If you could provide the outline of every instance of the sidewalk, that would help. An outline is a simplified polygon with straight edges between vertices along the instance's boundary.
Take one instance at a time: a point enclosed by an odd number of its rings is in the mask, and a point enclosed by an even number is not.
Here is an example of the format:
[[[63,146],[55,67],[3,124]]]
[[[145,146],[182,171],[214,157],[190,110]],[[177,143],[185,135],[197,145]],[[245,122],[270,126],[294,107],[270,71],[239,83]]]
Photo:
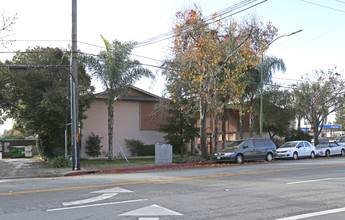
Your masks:
[[[38,158],[20,158],[16,159],[0,159],[0,179],[30,178],[41,177],[50,177],[69,176],[91,174],[119,173],[130,172],[135,172],[151,170],[164,169],[169,169],[188,168],[204,166],[210,164],[210,162],[194,163],[180,164],[162,165],[158,166],[153,163],[135,163],[131,164],[131,168],[128,164],[99,165],[95,166],[81,167],[81,170],[76,171],[72,171],[72,168],[55,168],[47,167],[45,163]]]

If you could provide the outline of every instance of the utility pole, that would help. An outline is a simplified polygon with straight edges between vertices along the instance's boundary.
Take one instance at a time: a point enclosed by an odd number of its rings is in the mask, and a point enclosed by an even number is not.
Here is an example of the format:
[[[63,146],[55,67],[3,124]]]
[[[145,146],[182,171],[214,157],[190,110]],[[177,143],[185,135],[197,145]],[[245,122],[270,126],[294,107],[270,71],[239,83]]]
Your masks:
[[[71,126],[72,148],[72,170],[80,170],[80,164],[79,149],[78,145],[79,141],[79,135],[78,104],[78,81],[77,58],[77,0],[72,0],[72,31],[71,54],[71,65],[70,69],[71,75]]]

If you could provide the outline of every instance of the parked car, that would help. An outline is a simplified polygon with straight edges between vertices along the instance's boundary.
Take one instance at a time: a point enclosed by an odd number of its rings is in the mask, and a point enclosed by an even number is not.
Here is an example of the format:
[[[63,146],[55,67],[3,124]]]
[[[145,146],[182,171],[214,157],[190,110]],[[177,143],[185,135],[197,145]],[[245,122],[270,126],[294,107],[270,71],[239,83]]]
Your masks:
[[[289,141],[280,146],[277,150],[277,154],[276,158],[291,158],[295,160],[296,160],[300,157],[309,157],[313,159],[315,156],[315,146],[313,146],[310,142],[306,141]]]
[[[323,156],[327,157],[335,155],[340,155],[345,156],[345,145],[339,145],[338,143],[334,142],[331,142],[327,143],[322,143],[315,146],[316,148],[316,152],[315,152],[317,156]]]
[[[245,140],[239,140],[231,142],[225,149],[219,151],[214,154],[214,161],[219,162],[232,162],[234,161],[240,164],[245,161],[256,160],[264,160],[271,161],[275,158],[276,154],[276,145],[269,139],[247,139]]]
[[[336,139],[335,141],[340,145],[345,145],[345,136],[341,136],[337,138]]]

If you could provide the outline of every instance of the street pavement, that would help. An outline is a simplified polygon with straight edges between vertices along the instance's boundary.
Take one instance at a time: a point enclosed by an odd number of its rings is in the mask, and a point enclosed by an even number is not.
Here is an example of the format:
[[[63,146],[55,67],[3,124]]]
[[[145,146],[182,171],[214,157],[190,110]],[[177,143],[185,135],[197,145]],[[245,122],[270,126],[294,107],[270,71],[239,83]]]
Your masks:
[[[156,165],[153,163],[144,163],[122,164],[102,165],[82,167],[81,166],[81,170],[73,171],[71,167],[63,168],[54,168],[47,166],[47,164],[39,158],[35,157],[31,158],[0,159],[0,179],[30,178],[41,177],[53,177],[66,176],[81,175],[99,173],[115,173],[134,172],[138,172],[147,170],[168,169],[176,169],[190,167],[195,167],[199,166],[208,165],[210,162],[196,163],[179,164],[161,165]]]

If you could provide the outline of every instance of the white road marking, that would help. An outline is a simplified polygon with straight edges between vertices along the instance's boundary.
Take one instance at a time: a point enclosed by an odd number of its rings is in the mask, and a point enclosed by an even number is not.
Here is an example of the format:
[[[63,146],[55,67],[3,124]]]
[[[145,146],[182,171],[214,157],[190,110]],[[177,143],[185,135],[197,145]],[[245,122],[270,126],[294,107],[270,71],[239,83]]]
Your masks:
[[[341,177],[337,178],[330,178],[318,179],[310,180],[300,181],[286,183],[289,185],[294,184],[308,183],[313,182],[326,181],[330,180],[341,179],[345,178],[345,177]]]
[[[127,190],[120,187],[115,187],[113,188],[102,190],[90,192],[93,193],[102,193],[104,194],[93,198],[69,202],[66,202],[62,203],[64,207],[65,206],[79,205],[83,204],[95,202],[102,200],[108,199],[112,197],[113,197],[119,193],[125,193],[132,192],[134,191]]]
[[[124,213],[119,215],[120,216],[169,216],[180,215],[184,215],[166,208],[162,207],[158,205],[154,204],[154,205],[149,206],[135,210]]]
[[[70,202],[66,202],[62,203],[64,207],[65,206],[79,205],[83,204],[95,202],[102,200],[103,200],[113,197],[119,193],[105,193],[99,196],[87,199],[81,200]]]
[[[115,187],[113,188],[102,190],[90,192],[93,193],[130,193],[134,192],[126,189],[124,189],[120,187]]]
[[[307,218],[318,216],[332,214],[341,212],[345,212],[345,207],[343,208],[334,209],[323,211],[317,212],[304,214],[283,218],[275,219],[278,220],[295,220]]]
[[[48,212],[55,211],[68,210],[73,209],[84,208],[93,207],[109,205],[120,204],[135,202],[147,201],[149,199],[139,199],[135,200],[122,201],[106,203],[95,204],[79,206],[68,207],[52,209],[47,210]]]
[[[159,220],[159,218],[138,218],[138,220]]]

